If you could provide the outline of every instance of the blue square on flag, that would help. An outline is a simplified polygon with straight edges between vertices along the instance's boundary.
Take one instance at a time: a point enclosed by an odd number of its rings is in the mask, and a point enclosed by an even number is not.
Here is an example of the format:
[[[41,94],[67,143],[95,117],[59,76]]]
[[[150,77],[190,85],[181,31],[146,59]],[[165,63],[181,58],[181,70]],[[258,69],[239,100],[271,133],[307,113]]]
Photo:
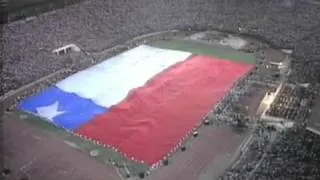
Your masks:
[[[108,112],[108,108],[102,107],[96,104],[91,100],[83,98],[73,93],[65,92],[56,87],[51,87],[36,95],[26,99],[19,105],[19,109],[24,111],[29,112],[46,119],[57,126],[71,131],[77,128],[91,120],[96,116]]]

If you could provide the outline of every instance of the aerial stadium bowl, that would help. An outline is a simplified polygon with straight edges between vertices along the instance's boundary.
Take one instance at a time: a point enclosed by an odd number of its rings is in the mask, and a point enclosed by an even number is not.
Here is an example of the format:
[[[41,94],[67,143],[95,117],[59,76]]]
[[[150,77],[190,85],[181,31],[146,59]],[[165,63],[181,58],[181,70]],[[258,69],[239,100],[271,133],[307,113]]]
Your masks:
[[[101,59],[94,62],[77,60],[72,62],[72,69],[63,69],[5,95],[3,100],[7,110],[5,114],[5,138],[6,156],[6,160],[17,159],[6,166],[20,170],[13,173],[17,176],[25,175],[35,178],[56,178],[57,174],[49,176],[45,173],[39,173],[34,169],[47,163],[54,164],[55,171],[65,171],[59,176],[77,179],[79,174],[69,170],[62,160],[75,162],[80,161],[77,156],[100,167],[106,166],[105,170],[110,178],[120,178],[125,179],[137,177],[143,177],[153,179],[199,179],[218,178],[241,154],[242,150],[247,143],[257,118],[260,102],[267,91],[271,91],[280,85],[284,74],[274,77],[274,73],[281,73],[277,65],[271,63],[289,61],[290,55],[271,48],[267,44],[245,36],[214,31],[196,32],[173,31],[153,33],[136,38],[116,47],[133,49],[107,60],[102,59],[115,53],[120,48],[112,48],[96,54]],[[98,85],[90,84],[92,79],[86,80],[87,76],[100,77],[96,75],[89,74],[99,65],[117,69],[118,75],[110,74],[118,83],[110,83],[119,91],[132,92],[126,97],[120,97],[132,102],[134,106],[138,106],[138,111],[134,109],[130,116],[130,109],[117,114],[115,107],[107,113],[104,122],[108,122],[106,127],[102,124],[91,131],[77,131],[83,127],[70,128],[60,120],[47,120],[53,117],[43,112],[38,108],[48,107],[55,102],[64,99],[81,104],[79,100],[73,100],[54,94],[45,92],[56,83],[70,82],[69,88],[78,87],[77,83],[84,83],[90,87]],[[159,57],[175,60],[178,54],[182,52],[182,58],[195,68],[184,70],[181,66],[186,63],[168,66],[161,80],[161,72],[154,72],[157,76],[148,80],[159,86],[162,94],[169,88],[167,93],[161,95],[144,80],[140,88],[132,87],[122,90],[120,85],[124,83],[121,74],[121,70],[126,74],[130,73],[133,78],[140,78],[134,74],[143,71],[148,64],[137,65],[140,59],[144,60],[150,56],[156,56],[148,59],[155,66]],[[155,95],[148,97],[138,97],[144,99],[156,98],[140,107],[131,95],[140,91],[146,91],[150,88]],[[247,124],[251,128],[240,128],[233,124],[234,114],[241,114],[248,120]],[[135,66],[126,67],[123,71],[112,64],[106,66],[106,62],[130,62],[130,59],[135,59]],[[146,114],[157,127],[144,126],[139,120],[145,116],[131,117],[138,113]],[[155,154],[155,160],[140,155],[140,160],[135,160],[135,156],[141,152],[145,154],[156,152],[161,148],[168,149]],[[104,139],[94,134],[102,130],[107,131],[108,127],[119,130],[102,135],[111,139]],[[124,147],[114,141],[122,134],[127,134],[122,138],[129,139],[128,145]],[[231,73],[235,73],[236,67],[229,63],[246,67],[239,73],[234,75],[229,84],[225,84],[228,80]],[[112,125],[112,119],[118,121],[128,121],[129,124]],[[74,118],[84,116],[81,108],[76,110]],[[85,73],[82,80],[68,80],[81,75],[81,71]],[[58,104],[56,110],[71,105],[65,104]],[[163,105],[148,110],[148,107],[158,103]],[[125,130],[128,128],[136,129],[136,133]],[[120,96],[110,91],[108,96]],[[140,148],[132,148],[138,141]],[[81,167],[85,162],[74,163]],[[11,147],[13,140],[18,147]],[[218,63],[213,64],[215,58],[219,58]],[[179,93],[170,95],[173,89]],[[158,139],[148,140],[148,137],[157,137]],[[114,105],[121,109],[122,103]],[[94,102],[103,99],[103,94]],[[239,112],[233,112],[233,108],[238,108]],[[158,113],[164,114],[157,120]],[[201,61],[208,63],[201,67]],[[176,116],[169,115],[176,110]],[[68,156],[68,158],[58,158],[57,156]],[[169,53],[161,55],[161,50]],[[208,76],[212,76],[210,81],[206,81]],[[147,134],[139,134],[145,129]],[[24,140],[31,143],[18,143]],[[188,73],[177,74],[173,71]],[[179,128],[185,129],[178,134]],[[33,162],[27,163],[32,156]],[[228,62],[225,67],[221,62]],[[167,80],[163,80],[166,76],[171,77]],[[182,101],[182,106],[175,102]],[[209,66],[208,73],[204,68]],[[175,73],[178,81],[173,78]],[[151,144],[146,141],[158,142]],[[139,48],[133,48],[132,43]],[[195,104],[195,99],[201,100]],[[157,128],[160,131],[153,134]],[[193,82],[180,84],[179,82]],[[49,96],[55,100],[48,100]],[[9,128],[16,127],[14,131]],[[125,116],[122,120],[119,116]],[[149,75],[144,72],[143,76]],[[228,72],[231,66],[232,71]],[[132,68],[132,72],[127,69]],[[89,178],[90,174],[85,175]]]
[[[238,27],[234,30],[219,31],[222,27],[214,28],[203,26],[186,30],[157,31],[134,38],[125,36],[126,41],[120,39],[112,48],[99,47],[91,52],[75,39],[71,42],[58,39],[54,48],[42,47],[49,52],[43,52],[40,48],[40,53],[49,53],[51,58],[63,62],[66,66],[51,72],[39,69],[39,75],[32,75],[33,81],[5,93],[0,99],[5,111],[3,116],[4,146],[4,157],[3,175],[8,179],[151,179],[186,179],[195,180],[218,179],[229,168],[236,165],[246,152],[251,143],[252,135],[258,121],[266,122],[281,130],[291,126],[294,121],[292,115],[281,116],[273,104],[278,103],[286,92],[293,92],[301,87],[286,82],[291,72],[292,50],[276,48],[275,43],[266,42],[261,35],[249,36],[244,27]],[[27,27],[29,22],[34,20],[16,21],[4,28],[11,29],[17,25]],[[101,41],[99,33],[96,37],[88,34],[88,41],[96,46]],[[64,9],[44,16],[58,16]],[[111,83],[111,87],[107,84],[101,86],[101,81],[106,79]],[[73,8],[78,10],[81,5],[75,4]],[[35,19],[44,17],[41,15]]]

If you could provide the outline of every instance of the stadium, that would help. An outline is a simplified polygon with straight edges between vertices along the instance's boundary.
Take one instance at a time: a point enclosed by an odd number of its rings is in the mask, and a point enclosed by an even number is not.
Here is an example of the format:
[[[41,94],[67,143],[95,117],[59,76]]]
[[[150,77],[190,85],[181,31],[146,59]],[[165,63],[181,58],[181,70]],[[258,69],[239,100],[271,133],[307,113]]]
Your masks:
[[[320,179],[319,149],[318,93],[319,71],[319,31],[320,5],[318,1],[277,0],[256,2],[252,1],[215,1],[202,3],[190,0],[176,1],[100,1],[80,1],[47,1],[9,4],[8,21],[2,24],[3,54],[1,77],[1,95],[0,100],[2,108],[3,153],[2,178],[23,180],[34,179],[98,179],[122,180],[145,179],[158,180],[257,179]]]

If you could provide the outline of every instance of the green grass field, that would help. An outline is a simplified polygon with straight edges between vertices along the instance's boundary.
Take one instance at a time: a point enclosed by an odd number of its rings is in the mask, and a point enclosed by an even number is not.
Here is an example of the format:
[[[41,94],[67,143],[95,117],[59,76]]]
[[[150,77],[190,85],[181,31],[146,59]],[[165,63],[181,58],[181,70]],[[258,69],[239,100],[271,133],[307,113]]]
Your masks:
[[[241,62],[252,64],[256,63],[255,62],[255,58],[253,54],[252,54],[241,52],[231,48],[218,45],[209,45],[188,40],[161,40],[163,41],[158,41],[150,44],[153,46],[157,46],[155,47],[170,49],[183,51],[190,52],[194,54],[217,57],[219,58],[231,60]]]

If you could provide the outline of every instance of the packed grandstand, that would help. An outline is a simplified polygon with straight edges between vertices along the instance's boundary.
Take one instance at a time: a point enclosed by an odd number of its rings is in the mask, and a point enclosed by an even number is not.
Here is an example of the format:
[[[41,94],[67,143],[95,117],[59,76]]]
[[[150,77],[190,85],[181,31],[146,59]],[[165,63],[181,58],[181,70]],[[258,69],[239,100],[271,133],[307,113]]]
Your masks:
[[[2,174],[5,178],[54,179],[130,179],[134,178],[149,179],[289,179],[320,179],[320,142],[317,120],[319,68],[320,31],[319,27],[320,7],[316,1],[256,1],[200,2],[188,0],[178,2],[162,0],[153,2],[141,0],[136,2],[123,0],[113,1],[91,0],[61,5],[43,5],[9,13],[9,22],[2,24],[3,55],[1,77],[1,101],[4,112],[4,163]],[[50,11],[43,14],[44,8]]]

